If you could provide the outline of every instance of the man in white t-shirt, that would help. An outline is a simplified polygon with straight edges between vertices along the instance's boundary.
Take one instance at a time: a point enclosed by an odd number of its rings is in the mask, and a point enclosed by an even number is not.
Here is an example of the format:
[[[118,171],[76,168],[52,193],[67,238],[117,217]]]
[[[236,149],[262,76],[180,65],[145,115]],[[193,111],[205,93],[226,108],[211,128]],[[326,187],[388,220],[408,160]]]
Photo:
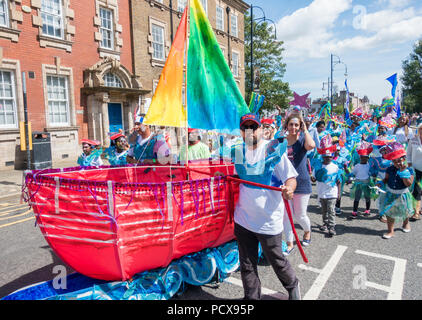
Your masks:
[[[288,200],[292,199],[293,193],[296,188],[296,179],[297,173],[293,166],[284,153],[279,162],[275,165],[274,174],[283,183],[282,192],[259,188],[253,188],[244,184],[240,184],[239,199],[234,213],[235,227],[235,234],[239,247],[239,253],[240,267],[245,296],[247,300],[261,299],[261,285],[258,275],[257,267],[258,261],[258,244],[260,243],[265,256],[272,266],[279,280],[289,293],[289,300],[300,300],[299,283],[294,270],[282,252],[282,242],[283,220],[285,207],[283,197]],[[242,117],[240,124],[241,133],[244,141],[245,153],[244,157],[245,165],[254,165],[266,158],[267,147],[270,142],[263,139],[263,131],[258,116],[254,114],[248,114]],[[254,177],[248,175],[248,171],[245,180],[254,182]]]

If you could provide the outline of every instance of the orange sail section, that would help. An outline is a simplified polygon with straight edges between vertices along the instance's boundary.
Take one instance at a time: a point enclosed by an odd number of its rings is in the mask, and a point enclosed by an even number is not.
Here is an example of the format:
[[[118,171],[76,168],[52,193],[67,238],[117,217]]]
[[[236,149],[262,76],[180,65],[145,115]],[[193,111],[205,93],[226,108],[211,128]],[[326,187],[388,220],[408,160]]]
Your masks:
[[[185,50],[185,46],[187,34],[187,19],[188,5],[185,10],[180,23],[173,43],[168,56],[157,87],[150,106],[143,123],[152,125],[178,127],[187,127],[187,122],[186,110],[182,103],[183,73],[183,69]]]

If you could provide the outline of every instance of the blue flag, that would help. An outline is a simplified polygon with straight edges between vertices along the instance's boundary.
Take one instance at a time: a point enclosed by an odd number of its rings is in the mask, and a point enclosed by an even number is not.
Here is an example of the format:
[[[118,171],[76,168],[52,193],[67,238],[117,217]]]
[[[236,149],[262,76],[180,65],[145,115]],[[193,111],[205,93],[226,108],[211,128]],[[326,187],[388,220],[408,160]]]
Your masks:
[[[397,97],[396,105],[397,119],[401,117],[401,111],[400,100],[400,96]]]
[[[396,96],[396,89],[398,84],[397,77],[397,73],[393,75],[386,79],[388,81],[392,84],[393,88],[392,86],[392,96],[394,100]]]
[[[347,124],[350,119],[350,112],[349,108],[350,102],[350,98],[349,89],[347,83],[347,78],[345,81],[345,85],[347,93],[345,108],[345,119]]]

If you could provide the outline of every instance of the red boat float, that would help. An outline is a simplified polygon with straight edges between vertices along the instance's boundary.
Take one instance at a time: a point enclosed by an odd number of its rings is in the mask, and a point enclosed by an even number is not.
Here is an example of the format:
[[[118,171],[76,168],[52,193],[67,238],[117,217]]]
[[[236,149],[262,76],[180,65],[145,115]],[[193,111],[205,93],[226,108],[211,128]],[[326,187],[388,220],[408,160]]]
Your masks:
[[[233,174],[234,166],[229,163],[213,164],[209,160],[193,162],[188,167],[155,165],[151,166],[102,167],[56,169],[26,172],[24,196],[33,208],[37,223],[46,240],[57,255],[67,264],[78,272],[89,277],[104,280],[127,280],[137,273],[144,271],[166,266],[172,261],[187,254],[218,246],[234,239],[233,228],[233,214],[238,195],[238,184],[228,182],[227,175]],[[214,177],[217,172],[226,175]]]

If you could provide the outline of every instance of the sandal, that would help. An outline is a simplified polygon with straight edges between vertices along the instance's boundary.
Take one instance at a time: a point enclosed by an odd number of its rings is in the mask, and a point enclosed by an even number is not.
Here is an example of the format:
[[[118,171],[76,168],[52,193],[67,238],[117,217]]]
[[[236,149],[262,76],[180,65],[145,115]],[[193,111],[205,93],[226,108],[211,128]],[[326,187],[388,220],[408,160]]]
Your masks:
[[[410,218],[408,219],[413,222],[421,220],[420,213],[414,215]]]

